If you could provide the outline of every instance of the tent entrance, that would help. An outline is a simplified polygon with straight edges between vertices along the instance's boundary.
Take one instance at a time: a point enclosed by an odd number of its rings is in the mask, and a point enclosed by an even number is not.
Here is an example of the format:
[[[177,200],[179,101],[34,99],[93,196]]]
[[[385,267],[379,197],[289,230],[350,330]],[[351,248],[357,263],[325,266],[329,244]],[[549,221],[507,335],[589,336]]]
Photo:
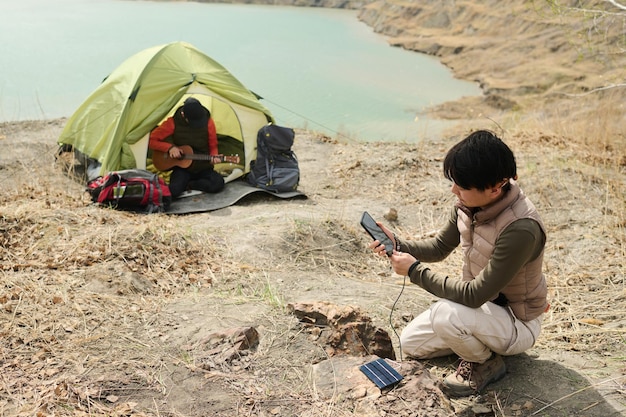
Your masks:
[[[223,163],[215,165],[215,170],[225,177],[226,183],[243,175],[243,171],[247,164],[242,125],[236,110],[229,102],[214,94],[204,86],[194,82],[187,91],[162,120],[157,125],[173,115],[178,107],[182,106],[185,100],[190,97],[198,99],[210,112],[215,124],[218,138],[218,153],[226,155],[236,155],[240,157],[240,164]],[[148,150],[149,132],[137,142],[129,146],[135,158],[137,168],[156,171],[151,164],[151,150]]]

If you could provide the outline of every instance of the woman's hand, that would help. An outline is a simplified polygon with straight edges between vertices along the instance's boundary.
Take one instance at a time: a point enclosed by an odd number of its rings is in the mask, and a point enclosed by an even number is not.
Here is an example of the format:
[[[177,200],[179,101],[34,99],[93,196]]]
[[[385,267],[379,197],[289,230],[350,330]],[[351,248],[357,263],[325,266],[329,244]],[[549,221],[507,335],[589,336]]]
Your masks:
[[[395,249],[398,244],[393,233],[383,225],[377,221],[377,224],[388,237],[389,237],[393,244],[393,252],[391,256],[389,256],[392,268],[397,275],[407,276],[409,268],[418,260],[415,257],[408,253],[400,252]],[[380,256],[387,256],[386,247],[378,240],[374,240],[367,246],[376,254]]]
[[[394,251],[391,257],[390,256],[391,265],[395,273],[402,276],[408,276],[408,272],[410,267],[418,260],[410,254],[404,252],[400,252]]]
[[[380,256],[387,256],[386,250],[389,249],[378,240],[374,240],[367,246]],[[392,232],[379,222],[375,222],[381,229],[390,239],[393,245],[392,250],[397,246],[397,243],[394,236]]]
[[[181,159],[183,155],[183,154],[182,150],[178,147],[177,146],[173,146],[169,149],[168,153],[170,158],[173,159]]]

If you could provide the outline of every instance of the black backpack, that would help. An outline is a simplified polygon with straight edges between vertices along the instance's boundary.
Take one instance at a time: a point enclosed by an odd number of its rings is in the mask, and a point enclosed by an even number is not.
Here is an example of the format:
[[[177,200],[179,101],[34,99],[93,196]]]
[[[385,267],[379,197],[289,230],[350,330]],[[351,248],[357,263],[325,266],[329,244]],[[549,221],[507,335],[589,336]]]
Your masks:
[[[273,192],[284,192],[295,191],[298,187],[300,176],[298,161],[295,154],[291,149],[294,142],[295,134],[293,129],[270,124],[263,127],[258,131],[257,138],[257,153],[256,160],[251,161],[250,166],[251,169],[246,178],[249,184]]]

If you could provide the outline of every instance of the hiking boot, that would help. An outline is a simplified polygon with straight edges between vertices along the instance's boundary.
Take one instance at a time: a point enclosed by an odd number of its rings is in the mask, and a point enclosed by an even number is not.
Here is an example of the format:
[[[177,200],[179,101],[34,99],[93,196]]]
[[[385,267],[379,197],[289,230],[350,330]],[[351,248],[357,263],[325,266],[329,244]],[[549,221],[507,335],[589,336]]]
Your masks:
[[[480,393],[487,385],[500,379],[505,376],[506,370],[504,362],[501,356],[494,353],[487,361],[481,364],[462,360],[455,372],[447,376],[443,381],[443,387],[445,392],[449,395],[455,397],[462,397]]]

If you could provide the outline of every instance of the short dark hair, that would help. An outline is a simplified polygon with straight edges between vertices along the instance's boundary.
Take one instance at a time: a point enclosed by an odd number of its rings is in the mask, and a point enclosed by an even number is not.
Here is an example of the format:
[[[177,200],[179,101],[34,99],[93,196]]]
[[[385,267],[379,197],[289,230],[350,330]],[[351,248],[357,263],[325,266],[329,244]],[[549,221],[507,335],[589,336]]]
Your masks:
[[[486,130],[479,130],[472,133],[449,150],[444,159],[443,170],[445,177],[464,189],[476,188],[481,191],[494,186],[504,179],[513,179],[517,177],[515,157],[510,148],[493,132]]]

